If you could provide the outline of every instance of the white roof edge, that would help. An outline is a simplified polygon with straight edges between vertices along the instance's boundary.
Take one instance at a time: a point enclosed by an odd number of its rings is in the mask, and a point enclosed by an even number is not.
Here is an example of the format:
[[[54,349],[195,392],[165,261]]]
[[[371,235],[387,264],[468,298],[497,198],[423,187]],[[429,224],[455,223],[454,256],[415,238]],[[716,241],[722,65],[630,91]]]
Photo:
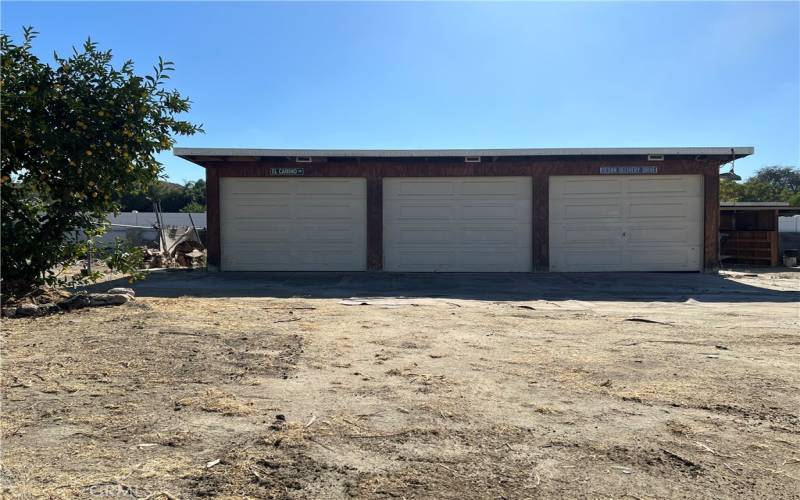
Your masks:
[[[759,202],[747,202],[737,201],[733,202],[727,201],[721,201],[720,204],[723,207],[729,208],[744,207],[772,207],[779,208],[783,207],[788,208],[796,208],[790,206],[789,202],[773,202],[769,201]]]
[[[642,147],[620,148],[534,148],[490,149],[320,149],[260,149],[238,148],[191,148],[175,147],[173,153],[177,156],[231,156],[260,157],[294,157],[298,156],[319,157],[449,157],[472,156],[569,156],[596,155],[644,155],[648,154],[665,155],[730,155],[732,150],[735,155],[750,155],[754,153],[754,147]]]

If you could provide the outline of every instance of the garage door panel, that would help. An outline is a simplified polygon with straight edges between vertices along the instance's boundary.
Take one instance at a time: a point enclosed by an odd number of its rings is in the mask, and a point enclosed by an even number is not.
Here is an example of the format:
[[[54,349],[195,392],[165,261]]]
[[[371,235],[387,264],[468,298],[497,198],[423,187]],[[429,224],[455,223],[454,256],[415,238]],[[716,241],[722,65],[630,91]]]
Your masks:
[[[523,205],[522,210],[517,205],[513,204],[473,203],[467,202],[462,206],[462,214],[463,218],[473,220],[489,219],[506,220],[516,220],[520,218],[524,218],[520,212],[526,212]]]
[[[687,267],[699,265],[699,259],[694,258],[694,248],[687,248],[683,246],[667,247],[656,249],[648,247],[641,252],[632,251],[630,254],[630,263],[637,268],[633,270],[670,270],[675,267]]]
[[[220,186],[222,270],[266,271],[361,270],[366,269],[366,180],[357,178],[294,178],[290,179],[270,178],[222,178]]]
[[[582,226],[568,227],[556,232],[560,237],[557,236],[555,242],[560,244],[585,245],[590,246],[599,243],[609,244],[612,243],[620,243],[621,224],[614,226]]]
[[[385,205],[384,210],[389,210],[397,214],[397,217],[404,220],[407,219],[428,220],[437,219],[448,220],[453,217],[453,210],[451,206],[447,204],[403,204],[395,203]]]
[[[384,180],[384,269],[392,271],[462,271],[466,272],[515,271],[529,271],[531,263],[531,178],[479,177],[462,178],[393,178]]]
[[[616,195],[622,193],[622,184],[618,179],[608,178],[599,181],[595,181],[579,178],[567,179],[553,188],[551,192],[551,197],[558,198],[564,196],[590,197],[600,195]]]
[[[307,244],[319,244],[320,248],[326,245],[339,244],[346,245],[359,235],[348,226],[324,226],[306,225],[301,228],[303,235],[295,241]]]
[[[263,194],[269,194],[279,196],[285,196],[289,185],[289,179],[284,179],[266,180],[251,178],[246,179],[232,179],[227,184],[227,195],[242,195],[228,198],[239,200],[248,197],[244,195],[252,195],[256,199],[261,199]]]
[[[390,195],[402,195],[416,197],[422,197],[434,195],[452,195],[454,192],[454,187],[451,182],[432,179],[414,179],[410,178],[408,179],[398,180],[385,187]]]
[[[335,269],[350,265],[351,259],[340,251],[337,245],[329,249],[321,248],[311,251],[302,251],[297,253],[297,257],[302,264],[308,265],[311,269],[303,269],[306,270],[313,270],[314,265],[324,269]]]
[[[462,228],[460,231],[460,239],[462,244],[471,245],[487,245],[492,247],[513,246],[520,246],[526,243],[525,239],[530,236],[524,231],[520,231],[517,227],[507,227],[487,226],[483,227]]]
[[[701,194],[702,184],[698,183],[695,176],[654,176],[650,177],[642,177],[629,180],[626,191],[631,195],[644,195],[649,196],[653,194],[668,196],[694,197]]]
[[[462,253],[455,257],[449,249],[425,252],[411,251],[407,252],[385,266],[385,271],[404,272],[487,272],[487,265],[494,266],[493,272],[513,272],[509,263],[519,266],[524,266],[525,262],[514,252],[497,252],[493,251],[479,252],[471,251]]]
[[[690,214],[690,209],[689,204],[681,200],[660,203],[656,202],[652,203],[642,202],[630,203],[628,213],[630,218],[653,218],[657,219],[672,218],[687,218]]]
[[[579,220],[594,219],[619,218],[623,217],[623,206],[618,202],[598,204],[599,203],[583,203],[578,202],[563,205],[563,219],[575,219]]]
[[[472,250],[464,252],[461,256],[461,262],[459,267],[467,271],[473,272],[484,271],[487,265],[507,267],[509,261],[513,262],[516,261],[516,265],[521,266],[525,266],[525,260],[521,259],[517,252],[511,251],[499,251],[492,249],[488,249],[484,251]]]
[[[566,250],[563,255],[563,258],[551,265],[551,270],[556,271],[578,270],[581,271],[600,271],[615,270],[621,267],[623,263],[622,251],[606,250],[600,251],[590,250]]]
[[[384,269],[388,271],[402,271],[412,269],[416,272],[430,272],[451,270],[452,260],[452,254],[446,249],[428,249],[422,250],[416,249],[405,249],[401,252],[397,253],[392,260],[385,264]]]
[[[655,177],[630,179],[627,184],[627,192],[631,194],[674,194],[685,195],[687,192],[687,181],[683,178],[665,178],[662,176],[653,176]]]
[[[358,203],[344,204],[337,204],[325,203],[323,204],[305,205],[297,206],[296,217],[301,220],[305,219],[318,220],[351,220],[354,212],[366,207]]]
[[[690,231],[685,227],[674,228],[666,227],[647,227],[643,228],[632,228],[627,231],[628,239],[630,245],[643,244],[650,244],[657,243],[662,244],[677,243],[683,245],[697,245],[699,242],[699,235],[695,235],[695,231]]]
[[[390,234],[384,234],[384,242],[386,246],[413,248],[420,245],[427,246],[441,245],[451,241],[454,237],[454,230],[447,225],[435,224],[426,224],[403,227],[398,227]]]
[[[321,178],[317,179],[304,179],[304,182],[300,182],[295,185],[295,193],[299,195],[317,195],[314,199],[328,199],[345,198],[352,199],[361,195],[361,188],[360,183],[356,183],[351,179],[340,179]]]
[[[229,214],[235,214],[238,216],[246,216],[252,208],[269,207],[289,207],[290,197],[276,195],[271,193],[253,194],[246,194],[232,193],[236,196],[233,199],[229,198],[228,205]]]
[[[483,196],[497,196],[506,197],[516,195],[524,195],[526,191],[524,185],[520,185],[516,182],[512,180],[487,182],[483,181],[484,178],[478,177],[473,180],[464,180],[461,193],[465,195],[476,196],[480,197]]]
[[[232,235],[234,238],[251,243],[267,241],[285,241],[289,239],[291,234],[291,225],[286,223],[282,224],[273,224],[266,222],[232,224],[230,230],[223,233],[226,236]],[[238,243],[228,241],[232,245]]]
[[[264,252],[269,252],[275,254],[271,259],[272,266],[289,265],[289,256],[285,254],[283,246],[275,246],[261,250],[255,251],[249,246],[234,246],[229,247],[229,251],[237,251],[235,259],[229,258],[223,270],[249,270],[246,268],[258,266],[262,263],[264,256]]]
[[[679,176],[617,176],[611,181],[601,176],[551,177],[551,191],[562,195],[550,198],[550,268],[554,271],[673,271],[700,270],[702,245],[702,177],[693,175]],[[609,186],[619,185],[619,193],[613,204],[608,197]],[[598,183],[601,188],[593,187],[592,183]]]

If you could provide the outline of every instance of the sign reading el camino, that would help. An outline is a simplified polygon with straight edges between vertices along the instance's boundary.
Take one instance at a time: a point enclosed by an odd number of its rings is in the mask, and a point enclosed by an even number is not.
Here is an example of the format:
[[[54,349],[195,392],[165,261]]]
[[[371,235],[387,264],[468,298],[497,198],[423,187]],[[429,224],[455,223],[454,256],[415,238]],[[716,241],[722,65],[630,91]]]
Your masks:
[[[601,175],[602,174],[612,174],[610,175],[618,174],[656,174],[658,171],[658,167],[643,166],[641,167],[600,167],[599,171]]]
[[[271,176],[304,176],[304,168],[271,168]]]

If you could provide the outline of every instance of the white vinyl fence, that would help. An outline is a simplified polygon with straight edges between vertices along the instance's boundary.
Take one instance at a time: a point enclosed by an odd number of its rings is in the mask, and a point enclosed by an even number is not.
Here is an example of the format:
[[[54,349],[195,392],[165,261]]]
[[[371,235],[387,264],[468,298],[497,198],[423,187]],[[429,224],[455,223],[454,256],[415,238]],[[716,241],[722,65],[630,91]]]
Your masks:
[[[795,215],[793,216],[783,216],[779,217],[779,232],[796,233],[800,232],[800,215]]]
[[[146,245],[154,247],[159,247],[159,232],[153,227],[156,223],[156,215],[152,212],[122,212],[117,215],[112,213],[108,214],[108,219],[111,225],[107,232],[95,240],[96,244],[102,247],[109,247],[114,245],[117,240],[122,240],[134,245]],[[203,234],[207,223],[206,213],[192,213],[190,218],[188,213],[162,213],[161,216],[165,227],[175,227],[192,228],[192,219],[199,233]]]
[[[156,222],[156,214],[152,212],[122,212],[117,215],[109,214],[108,217],[109,222],[114,225],[135,226],[152,227]],[[192,219],[195,225],[198,229],[206,227],[207,221],[206,213],[161,213],[161,215],[164,226],[192,226]]]

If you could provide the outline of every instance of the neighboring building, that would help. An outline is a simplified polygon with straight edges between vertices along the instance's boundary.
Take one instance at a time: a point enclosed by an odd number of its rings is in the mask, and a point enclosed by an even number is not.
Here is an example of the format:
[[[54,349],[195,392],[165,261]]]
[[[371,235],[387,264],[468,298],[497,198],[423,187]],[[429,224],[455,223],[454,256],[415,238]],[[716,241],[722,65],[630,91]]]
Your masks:
[[[223,270],[348,271],[378,270],[411,272],[680,271],[712,270],[718,266],[719,199],[719,169],[722,164],[752,154],[752,147],[714,147],[706,148],[621,148],[462,150],[292,150],[175,148],[175,154],[206,168],[209,267]]]
[[[797,234],[781,228],[783,218],[791,221],[791,217],[779,217],[783,215],[789,216],[800,213],[800,207],[791,207],[785,202],[722,202],[720,206],[720,224],[721,260],[723,264],[745,264],[759,266],[777,266],[782,263],[783,253],[787,250],[795,250],[799,248]]]

